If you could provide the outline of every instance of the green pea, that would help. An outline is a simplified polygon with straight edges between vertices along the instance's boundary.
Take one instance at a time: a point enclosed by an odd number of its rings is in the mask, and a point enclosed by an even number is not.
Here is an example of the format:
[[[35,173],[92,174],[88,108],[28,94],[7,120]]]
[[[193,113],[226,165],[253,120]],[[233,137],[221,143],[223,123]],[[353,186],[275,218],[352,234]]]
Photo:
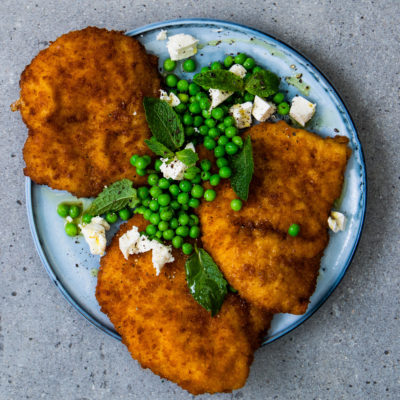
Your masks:
[[[208,118],[204,121],[204,122],[206,126],[209,126],[207,127],[212,128],[216,126],[216,121],[214,119]]]
[[[105,217],[106,221],[111,224],[115,223],[118,219],[118,217],[116,213],[114,212],[108,212]]]
[[[176,85],[178,90],[181,92],[187,92],[189,88],[189,84],[187,80],[182,79],[178,81]]]
[[[166,240],[172,240],[175,235],[175,231],[172,229],[167,229],[167,230],[163,232],[163,238]]]
[[[136,169],[136,172],[138,176],[145,176],[147,174],[147,170],[145,169]]]
[[[189,194],[185,192],[186,193],[181,193],[177,196],[177,200],[179,204],[183,205],[188,203],[189,199]]]
[[[234,60],[236,64],[238,64],[243,65],[247,58],[248,57],[244,54],[243,53],[239,53],[239,54],[235,56]]]
[[[212,186],[216,186],[220,183],[221,177],[217,174],[215,174],[210,177],[209,181]]]
[[[196,177],[191,180],[192,184],[197,184],[201,182],[201,178],[200,174],[198,174],[195,176]]]
[[[137,190],[137,194],[140,199],[146,199],[149,195],[149,191],[148,187],[144,186],[143,187],[139,187]]]
[[[206,66],[201,68],[201,73],[203,73],[209,71],[210,69],[210,68]]]
[[[119,216],[122,220],[126,221],[127,220],[131,217],[131,213],[130,210],[125,208],[125,209],[120,210],[119,212]]]
[[[211,105],[211,103],[209,99],[205,97],[199,100],[199,103],[201,110],[209,110],[209,109]]]
[[[228,165],[228,160],[226,158],[222,157],[220,158],[218,158],[216,162],[218,168],[221,168]]]
[[[240,136],[236,136],[232,138],[232,142],[237,146],[240,148],[243,146],[243,141],[241,137]]]
[[[170,194],[164,193],[160,195],[157,200],[161,207],[162,206],[166,206],[170,204],[171,200]]]
[[[242,207],[242,201],[239,199],[233,199],[230,204],[232,209],[232,210],[236,211],[240,211]]]
[[[232,66],[234,62],[234,58],[233,57],[229,55],[230,56],[227,56],[224,60],[224,65],[227,69],[228,68]]]
[[[204,92],[198,92],[195,96],[197,102],[200,102],[200,100],[205,99],[207,99],[208,98],[206,93]]]
[[[166,231],[169,227],[169,225],[167,221],[161,220],[163,221],[160,221],[158,225],[158,229],[162,232]]]
[[[216,148],[215,146],[214,153],[215,157],[218,158],[223,157],[225,154],[225,150],[224,146],[220,145],[219,144]]]
[[[217,128],[221,133],[224,132],[226,127],[225,126],[223,122],[222,122],[218,124],[217,127]]]
[[[211,150],[215,149],[216,145],[216,144],[215,140],[210,137],[206,137],[203,142],[204,146],[207,150]]]
[[[189,217],[190,216],[185,213],[184,213],[180,215],[178,219],[179,224],[183,226],[188,224],[190,219]]]
[[[173,210],[169,209],[168,209],[160,212],[160,216],[161,220],[166,221],[168,221],[172,219],[174,215]]]
[[[148,177],[148,183],[151,187],[152,186],[158,185],[157,184],[159,180],[159,178],[157,174],[150,174]]]
[[[247,102],[252,102],[254,100],[255,96],[253,94],[249,93],[245,93],[244,97],[244,101]]]
[[[155,161],[154,168],[157,172],[160,172],[160,168],[163,163],[160,159],[158,159]]]
[[[198,238],[200,235],[200,228],[197,226],[193,226],[190,228],[189,235],[190,237],[194,239]]]
[[[185,226],[179,226],[176,230],[176,235],[183,237],[187,237],[189,234],[189,227]]]
[[[232,138],[238,134],[238,129],[234,126],[230,126],[225,129],[225,134],[228,138]]]
[[[149,209],[145,209],[143,213],[143,215],[144,219],[149,220],[152,214],[152,211]]]
[[[152,198],[157,199],[160,194],[162,194],[162,190],[161,188],[157,186],[152,186],[154,187],[151,187],[149,192]]]
[[[179,226],[179,223],[177,218],[172,218],[169,223],[170,227],[170,228],[175,229]]]
[[[254,67],[252,72],[255,73],[259,72],[263,70],[260,66],[256,66]]]
[[[189,207],[194,208],[195,208],[199,207],[200,203],[200,200],[196,198],[190,198],[189,202],[188,203]]]
[[[211,176],[211,172],[209,171],[202,171],[201,175],[201,179],[204,181],[208,181],[209,180]]]
[[[135,215],[136,214],[144,214],[144,213],[146,209],[146,207],[142,206],[138,207],[134,210]]]
[[[184,93],[179,93],[178,96],[179,100],[183,103],[187,103],[189,101],[189,97],[188,94]]]
[[[149,207],[149,205],[151,201],[151,199],[149,198],[145,198],[147,199],[142,200],[142,205],[146,207]]]
[[[179,236],[175,236],[172,240],[172,243],[173,247],[178,249],[182,247],[183,242],[183,238]]]
[[[163,177],[163,178],[160,179],[158,183],[158,187],[162,189],[168,189],[170,187],[170,183],[169,180]]]
[[[70,207],[70,206],[64,203],[60,203],[57,207],[57,212],[59,216],[65,218],[69,215]]]
[[[275,94],[273,98],[273,102],[277,104],[279,104],[283,102],[285,97],[283,93],[279,92]]]
[[[216,196],[216,194],[215,190],[211,189],[207,189],[204,193],[204,199],[207,201],[211,202],[211,201],[215,200]]]
[[[135,166],[138,169],[144,169],[148,166],[147,161],[147,160],[142,157],[139,157],[136,159]]]
[[[197,93],[201,91],[201,89],[198,85],[194,83],[190,83],[189,86],[189,94],[192,96],[196,95]]]
[[[170,192],[172,196],[176,197],[180,192],[179,186],[177,184],[173,184],[169,186],[169,192]]]
[[[78,228],[76,224],[72,223],[67,223],[64,228],[67,235],[72,237],[77,235],[78,233]]]
[[[223,135],[224,136],[220,136],[218,140],[218,145],[220,146],[224,146],[229,142],[229,138],[228,137]]]
[[[150,210],[154,211],[158,211],[159,207],[159,204],[157,200],[153,199],[154,200],[151,200],[148,206],[150,209]]]
[[[158,225],[161,219],[160,220],[160,215],[158,213],[155,213],[151,214],[151,215],[149,219],[150,223],[154,225]]]
[[[173,200],[170,204],[170,205],[173,210],[177,210],[181,208],[181,207],[180,203],[176,200]]]
[[[174,70],[176,66],[176,62],[171,60],[170,58],[169,58],[165,60],[163,64],[164,70],[169,72]]]
[[[146,164],[146,167],[150,165],[152,160],[150,156],[149,155],[145,155],[142,157]]]
[[[225,117],[223,122],[226,128],[227,127],[231,127],[235,125],[235,118],[234,120],[233,116],[229,116]]]
[[[191,191],[191,193],[192,197],[197,198],[201,198],[203,196],[204,190],[202,186],[200,185],[194,185]]]
[[[182,251],[185,255],[189,255],[192,254],[192,253],[194,249],[193,250],[193,245],[189,243],[184,243],[182,246]]]
[[[219,169],[219,174],[221,178],[227,179],[231,177],[232,173],[232,171],[230,167],[226,166],[223,167]]]
[[[135,154],[136,155],[132,155],[130,159],[130,161],[131,165],[135,166],[136,162],[136,161],[139,157],[139,155]]]
[[[163,234],[163,232],[158,230],[155,235],[156,238],[161,239]]]
[[[190,215],[190,219],[189,226],[191,226],[198,225],[199,223],[199,219],[196,214],[192,214]]]
[[[201,125],[199,128],[199,132],[202,136],[206,136],[208,134],[209,130],[208,126],[204,125]]]
[[[208,132],[208,136],[214,139],[216,139],[219,135],[220,133],[218,129],[216,128],[210,128]]]
[[[193,121],[193,123],[194,127],[198,128],[199,127],[203,124],[204,120],[200,115],[195,115]]]
[[[288,103],[286,102],[282,102],[278,105],[277,110],[278,114],[283,115],[287,115],[289,113],[290,109],[290,107]]]
[[[212,117],[217,120],[221,120],[224,116],[224,112],[222,108],[218,107],[215,107],[211,112]]]
[[[186,104],[182,103],[178,104],[178,105],[174,107],[174,112],[175,110],[178,114],[182,114],[186,111],[187,107]]]
[[[86,224],[89,224],[90,223],[92,219],[92,215],[88,214],[84,214],[82,218],[82,222]]]
[[[155,225],[151,224],[149,224],[146,228],[146,233],[151,236],[155,235],[157,231],[157,227]]]
[[[203,171],[210,171],[210,170],[212,166],[212,165],[211,161],[207,159],[203,159],[200,163],[200,166]]]
[[[183,116],[183,124],[186,125],[192,125],[193,123],[193,116],[187,113],[186,112]]]
[[[248,70],[250,70],[255,67],[255,60],[252,58],[245,58],[247,59],[243,62],[243,66]]]
[[[192,188],[192,184],[190,182],[186,180],[181,180],[179,184],[179,187],[182,192],[190,192],[191,188]]]
[[[216,61],[212,63],[210,67],[211,70],[219,70],[223,69],[223,67],[221,63],[217,61]]]
[[[178,78],[177,76],[173,74],[166,75],[165,82],[168,87],[176,87],[176,86],[178,82]]]
[[[80,216],[81,212],[81,208],[79,206],[75,205],[71,205],[69,211],[69,216],[72,218],[76,218]]]
[[[196,68],[196,64],[194,60],[192,59],[188,59],[184,61],[183,66],[183,70],[186,72],[194,72]]]
[[[288,234],[293,237],[297,236],[299,234],[300,230],[300,226],[297,224],[295,223],[291,225],[290,226],[288,230]]]
[[[202,110],[202,116],[207,119],[210,119],[211,117],[211,111],[207,110]]]
[[[197,102],[193,102],[195,103],[190,104],[189,109],[190,112],[194,114],[198,114],[201,113],[201,108],[199,103]]]
[[[239,149],[237,145],[232,142],[230,142],[225,145],[225,150],[228,155],[233,155],[237,153]]]

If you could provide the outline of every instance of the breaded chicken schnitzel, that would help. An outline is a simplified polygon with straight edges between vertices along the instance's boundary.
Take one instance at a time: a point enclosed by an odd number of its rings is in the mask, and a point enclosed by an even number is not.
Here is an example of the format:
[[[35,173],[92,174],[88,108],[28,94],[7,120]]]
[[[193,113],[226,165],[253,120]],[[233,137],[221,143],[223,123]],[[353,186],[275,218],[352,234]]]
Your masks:
[[[277,123],[264,123],[254,126],[246,132],[252,139],[255,172],[250,186],[249,198],[239,213],[231,210],[230,203],[236,196],[228,183],[219,188],[216,200],[211,203],[205,202],[198,208],[203,234],[202,239],[205,250],[209,252],[229,282],[244,299],[271,312],[281,312],[301,314],[306,311],[310,297],[315,289],[321,258],[328,243],[328,229],[327,220],[335,199],[340,198],[346,165],[350,154],[346,137],[323,138],[302,129],[295,129],[282,121]],[[288,229],[293,223],[300,224],[300,234],[295,237],[288,236]]]
[[[38,183],[47,185],[55,189],[66,190],[79,197],[89,197],[97,195],[105,186],[123,178],[129,178],[138,183],[144,183],[146,178],[137,176],[135,168],[130,165],[129,158],[135,153],[152,155],[143,140],[151,136],[145,117],[142,101],[144,96],[159,96],[160,80],[157,70],[157,57],[146,54],[144,47],[138,41],[119,32],[91,27],[68,33],[60,37],[47,48],[41,51],[25,69],[21,76],[20,85],[21,89],[20,98],[14,105],[13,109],[19,109],[29,132],[23,151],[26,166],[24,173]]]
[[[137,214],[128,223],[123,225],[108,248],[106,255],[102,257],[96,292],[96,296],[103,312],[107,314],[127,346],[133,358],[137,359],[143,368],[149,368],[155,373],[176,383],[193,394],[223,392],[228,392],[241,387],[245,384],[254,353],[269,325],[271,316],[250,305],[235,294],[228,294],[218,315],[213,317],[193,299],[189,292],[185,278],[185,265],[186,258],[180,250],[174,250],[173,254],[175,261],[165,265],[158,277],[152,263],[151,252],[130,256],[126,261],[119,248],[119,237],[134,225],[139,227],[139,232],[145,228],[147,222]]]

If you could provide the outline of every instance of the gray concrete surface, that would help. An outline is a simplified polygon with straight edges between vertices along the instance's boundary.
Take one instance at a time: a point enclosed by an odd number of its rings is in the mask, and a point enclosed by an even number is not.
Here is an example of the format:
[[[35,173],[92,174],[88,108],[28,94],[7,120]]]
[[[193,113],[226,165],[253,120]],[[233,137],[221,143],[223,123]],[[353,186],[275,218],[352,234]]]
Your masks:
[[[399,135],[400,5],[398,1],[264,1],[214,0],[196,1],[38,0],[34,1],[2,0],[0,4],[0,147],[1,151],[0,166],[0,400],[39,399],[89,400],[110,399],[184,399],[193,397],[174,384],[159,378],[133,361],[123,345],[93,327],[66,302],[50,281],[35,251],[27,223],[25,208],[22,148],[27,131],[17,114],[10,113],[9,104],[17,98],[19,74],[37,52],[62,33],[89,25],[125,30],[162,20],[180,17],[211,17],[239,22],[272,34],[303,52],[325,72],[343,96],[355,120],[364,148],[368,170],[369,191],[367,220],[362,240],[352,265],[340,286],[321,309],[308,321],[289,335],[258,351],[246,387],[231,394],[214,395],[215,399],[400,399],[399,286],[400,243],[399,236],[400,139]]]

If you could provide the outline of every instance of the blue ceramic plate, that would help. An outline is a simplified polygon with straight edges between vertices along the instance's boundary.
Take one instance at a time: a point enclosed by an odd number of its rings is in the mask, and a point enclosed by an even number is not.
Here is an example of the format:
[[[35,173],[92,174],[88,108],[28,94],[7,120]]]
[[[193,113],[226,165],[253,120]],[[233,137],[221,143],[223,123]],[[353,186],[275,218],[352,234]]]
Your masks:
[[[268,334],[265,338],[264,344],[271,342],[292,330],[313,314],[328,297],[341,280],[352,259],[361,235],[366,205],[366,174],[362,151],[355,127],[343,102],[335,90],[321,72],[299,53],[271,36],[247,27],[227,22],[204,19],[188,19],[158,23],[127,32],[128,36],[133,36],[143,43],[148,52],[155,54],[160,57],[160,64],[168,55],[165,41],[160,41],[155,38],[162,28],[170,35],[185,32],[197,37],[200,44],[196,59],[200,65],[207,65],[210,61],[223,60],[225,54],[243,52],[254,58],[258,63],[285,78],[302,74],[302,82],[309,87],[309,100],[317,104],[317,112],[308,128],[324,137],[339,134],[349,137],[352,155],[348,163],[340,209],[349,217],[345,232],[332,234],[322,262],[316,290],[306,313],[300,316],[281,314],[275,316]],[[64,232],[62,219],[57,216],[56,207],[59,202],[74,200],[72,196],[65,192],[55,191],[43,186],[37,185],[26,179],[26,193],[29,221],[35,244],[45,268],[56,285],[70,303],[93,324],[115,338],[121,339],[107,317],[101,313],[95,297],[96,278],[92,276],[91,270],[99,267],[99,257],[91,255],[82,237],[76,239],[67,237]],[[295,87],[290,85],[282,78],[282,89],[287,90],[289,99],[301,92]],[[114,232],[110,232],[108,239],[115,233],[116,226]]]

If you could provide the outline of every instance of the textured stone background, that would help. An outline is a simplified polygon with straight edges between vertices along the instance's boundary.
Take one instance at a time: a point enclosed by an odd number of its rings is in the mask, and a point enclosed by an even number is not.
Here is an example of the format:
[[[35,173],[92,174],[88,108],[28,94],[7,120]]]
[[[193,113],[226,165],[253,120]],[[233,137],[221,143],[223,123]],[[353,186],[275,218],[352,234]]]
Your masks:
[[[18,79],[25,65],[51,40],[68,31],[92,25],[122,30],[130,29],[157,21],[182,17],[211,17],[239,22],[272,34],[301,51],[324,71],[343,96],[355,120],[366,155],[369,185],[368,214],[363,237],[352,265],[340,286],[321,309],[308,321],[289,335],[258,351],[246,387],[231,394],[215,395],[213,399],[400,399],[399,342],[400,256],[399,233],[400,141],[399,137],[400,5],[399,1],[268,1],[210,0],[196,1],[38,0],[34,1],[2,0],[0,4],[0,150],[0,227],[0,399],[62,399],[66,400],[137,399],[185,399],[193,397],[175,385],[141,369],[130,357],[124,346],[93,327],[66,302],[50,281],[35,251],[29,230],[25,211],[23,165],[21,150],[27,131],[17,114],[10,113],[8,105],[18,97]]]

